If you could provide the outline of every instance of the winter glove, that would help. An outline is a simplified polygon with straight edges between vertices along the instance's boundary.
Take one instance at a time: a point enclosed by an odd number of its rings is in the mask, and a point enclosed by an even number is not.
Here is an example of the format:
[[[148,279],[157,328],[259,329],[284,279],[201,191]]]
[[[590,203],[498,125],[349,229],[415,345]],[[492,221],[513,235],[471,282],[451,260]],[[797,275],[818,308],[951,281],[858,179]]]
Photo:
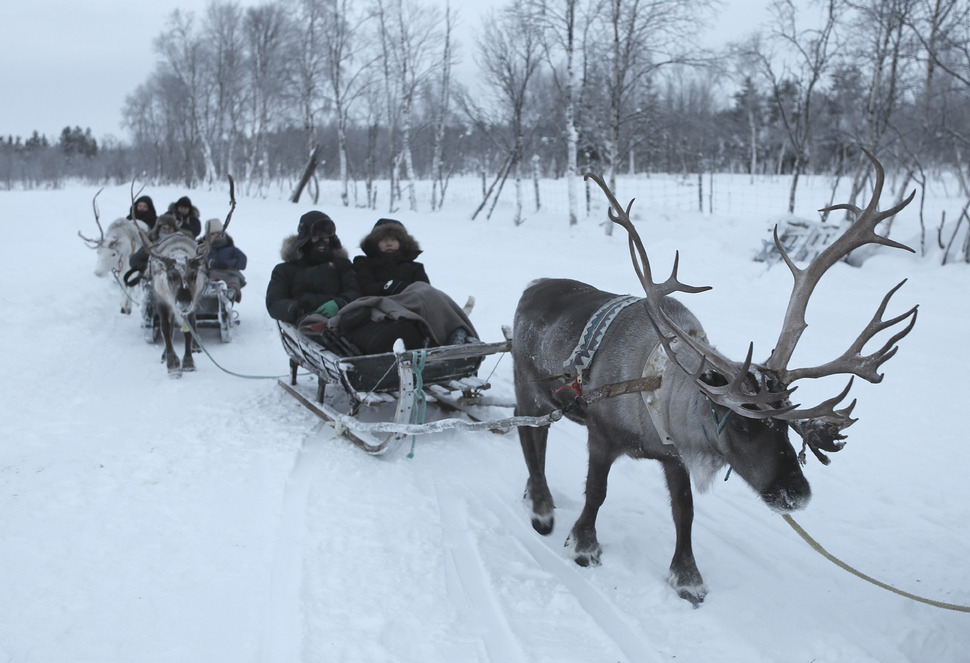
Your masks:
[[[316,312],[328,318],[335,317],[339,310],[339,306],[335,300],[330,300],[317,308]]]

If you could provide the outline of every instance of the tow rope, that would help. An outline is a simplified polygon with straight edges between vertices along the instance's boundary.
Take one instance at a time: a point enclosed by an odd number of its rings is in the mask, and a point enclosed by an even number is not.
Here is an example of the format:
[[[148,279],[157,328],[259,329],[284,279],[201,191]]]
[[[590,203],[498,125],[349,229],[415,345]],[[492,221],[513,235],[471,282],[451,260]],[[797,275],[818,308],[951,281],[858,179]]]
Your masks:
[[[872,584],[909,599],[943,609],[964,612],[970,612],[970,606],[957,605],[925,598],[898,589],[888,584],[875,579],[859,571],[831,554],[815,540],[788,514],[782,514],[783,519],[816,551],[833,563],[852,574]]]

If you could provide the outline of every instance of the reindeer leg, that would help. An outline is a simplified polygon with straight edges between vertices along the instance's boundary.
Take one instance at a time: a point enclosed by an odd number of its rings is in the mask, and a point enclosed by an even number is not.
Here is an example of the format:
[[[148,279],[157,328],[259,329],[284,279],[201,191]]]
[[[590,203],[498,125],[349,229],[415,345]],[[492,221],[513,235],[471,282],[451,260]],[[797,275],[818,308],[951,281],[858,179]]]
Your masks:
[[[187,329],[183,332],[185,345],[184,354],[182,362],[183,371],[191,372],[196,370],[192,353],[193,339],[191,330]],[[193,313],[189,318],[189,325],[191,329],[195,329],[196,327],[195,317]]]
[[[545,460],[549,427],[536,428],[530,427],[519,427],[520,442],[525,460],[529,473],[529,477],[525,491],[524,498],[529,504],[532,513],[531,520],[533,528],[542,535],[547,535],[552,531],[554,524],[554,517],[553,513],[555,506],[547,482],[545,474]]]
[[[707,590],[696,564],[692,550],[691,536],[693,516],[693,505],[689,474],[681,462],[677,460],[662,461],[671,501],[672,514],[676,532],[676,541],[674,554],[671,562],[668,582],[678,593],[680,597],[691,602],[695,607],[704,600]]]
[[[598,566],[600,562],[601,548],[596,536],[595,521],[599,510],[606,498],[608,475],[616,456],[607,443],[590,430],[589,437],[589,459],[586,486],[586,499],[584,507],[566,542],[566,546],[572,548],[574,561],[581,566]]]
[[[165,348],[162,357],[166,364],[170,377],[180,377],[182,370],[180,361],[174,349],[172,338],[174,330],[174,320],[170,312],[159,310],[161,332],[165,344]]]

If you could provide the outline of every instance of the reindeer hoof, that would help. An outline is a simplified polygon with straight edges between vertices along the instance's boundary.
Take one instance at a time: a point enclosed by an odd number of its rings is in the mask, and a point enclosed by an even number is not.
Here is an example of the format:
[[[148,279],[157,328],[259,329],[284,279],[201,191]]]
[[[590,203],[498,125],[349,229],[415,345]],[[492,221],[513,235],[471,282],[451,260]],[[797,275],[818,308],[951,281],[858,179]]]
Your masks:
[[[602,550],[597,541],[593,539],[592,543],[587,542],[583,544],[578,543],[573,533],[569,535],[564,546],[572,549],[571,555],[576,564],[583,567],[597,566],[601,566],[601,554]]]
[[[535,531],[544,536],[550,534],[554,527],[554,518],[551,512],[545,515],[532,514],[531,523]]]
[[[695,608],[699,606],[704,600],[708,592],[707,588],[704,584],[699,572],[680,574],[672,570],[668,579],[668,583],[677,592],[679,597],[692,603]]]

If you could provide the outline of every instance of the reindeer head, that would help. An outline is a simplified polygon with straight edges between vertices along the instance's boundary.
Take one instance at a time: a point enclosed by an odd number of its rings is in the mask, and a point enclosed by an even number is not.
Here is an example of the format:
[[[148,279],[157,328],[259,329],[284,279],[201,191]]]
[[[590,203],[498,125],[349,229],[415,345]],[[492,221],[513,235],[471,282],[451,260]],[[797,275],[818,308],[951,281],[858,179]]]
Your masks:
[[[203,293],[208,281],[208,241],[199,246],[194,240],[183,234],[177,233],[164,238],[149,250],[149,266],[151,271],[153,287],[159,301],[168,303],[181,319],[193,313]]]
[[[849,228],[803,270],[795,266],[780,242],[775,228],[774,241],[794,277],[794,285],[780,335],[768,360],[761,364],[752,363],[753,343],[749,347],[745,360],[739,364],[728,359],[703,340],[680,329],[661,307],[662,298],[675,292],[696,293],[710,288],[684,285],[677,278],[678,260],[676,256],[671,274],[665,282],[653,282],[649,261],[641,240],[628,216],[633,201],[623,210],[602,179],[592,174],[586,175],[603,189],[611,204],[610,219],[627,230],[634,268],[645,291],[649,317],[670,359],[692,377],[698,389],[715,404],[750,420],[771,420],[785,422],[801,435],[805,445],[826,465],[829,461],[822,451],[836,452],[844,446],[843,430],[857,420],[850,417],[855,401],[841,409],[835,409],[847,397],[855,375],[875,384],[883,380],[878,368],[897,352],[896,343],[910,332],[916,321],[917,306],[889,320],[882,320],[889,300],[905,280],[888,291],[869,323],[841,356],[818,366],[792,369],[787,365],[806,326],[805,311],[811,294],[824,272],[856,248],[872,243],[913,251],[909,247],[876,234],[874,230],[878,223],[893,216],[911,202],[916,191],[895,207],[883,212],[875,211],[884,185],[884,169],[871,153],[863,150],[876,169],[876,180],[872,198],[864,210],[848,204],[831,206],[822,211],[845,209],[855,213],[856,218]],[[853,375],[841,393],[812,407],[802,407],[790,401],[797,380],[830,376],[839,374]],[[862,349],[876,334],[909,320],[876,352],[863,356]],[[800,458],[804,461],[804,446]]]

